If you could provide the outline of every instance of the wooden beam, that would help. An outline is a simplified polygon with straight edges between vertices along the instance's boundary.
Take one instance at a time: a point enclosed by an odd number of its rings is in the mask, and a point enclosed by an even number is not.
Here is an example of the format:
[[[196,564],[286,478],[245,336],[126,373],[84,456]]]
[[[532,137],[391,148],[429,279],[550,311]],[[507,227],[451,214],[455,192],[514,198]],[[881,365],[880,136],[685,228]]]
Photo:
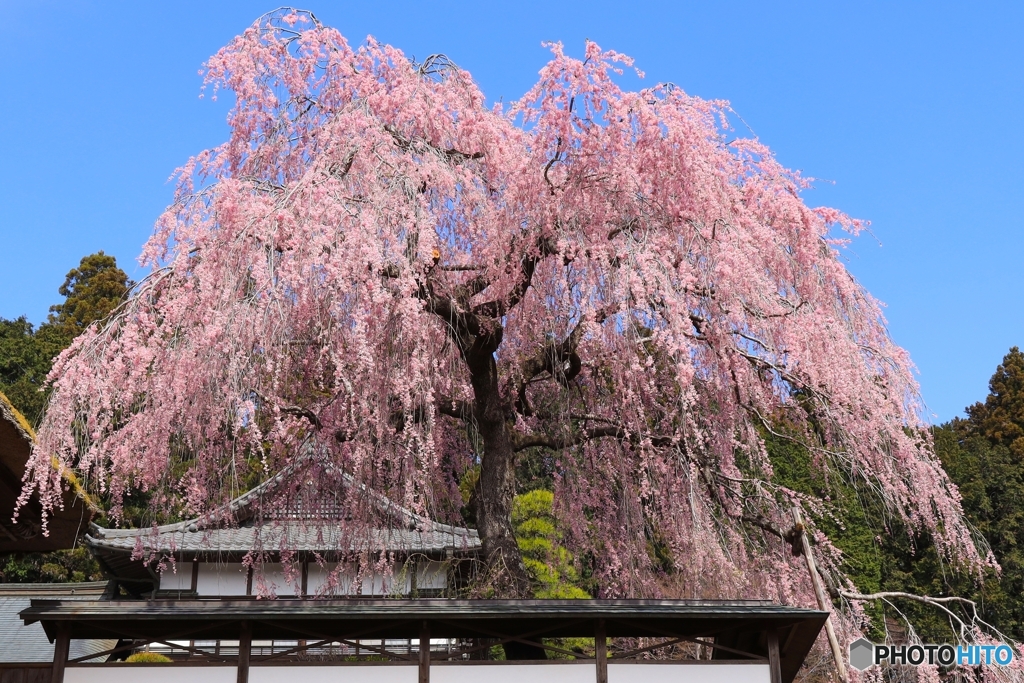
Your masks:
[[[418,667],[419,674],[418,679],[418,683],[429,683],[430,677],[430,633],[429,626],[427,621],[423,621],[420,628],[419,638]]]
[[[782,683],[781,664],[778,631],[775,629],[770,629],[767,633],[770,673],[770,677],[771,683]]]
[[[237,683],[248,683],[248,678],[252,637],[252,626],[250,622],[246,621],[242,621],[240,625],[239,644],[237,671]]]
[[[596,672],[596,683],[608,683],[608,668],[606,627],[604,619],[598,619],[595,631],[595,650]]]
[[[70,649],[70,624],[66,622],[59,622],[57,626],[57,632],[54,646],[54,650],[51,683],[63,683],[64,679],[64,673],[68,658]]]

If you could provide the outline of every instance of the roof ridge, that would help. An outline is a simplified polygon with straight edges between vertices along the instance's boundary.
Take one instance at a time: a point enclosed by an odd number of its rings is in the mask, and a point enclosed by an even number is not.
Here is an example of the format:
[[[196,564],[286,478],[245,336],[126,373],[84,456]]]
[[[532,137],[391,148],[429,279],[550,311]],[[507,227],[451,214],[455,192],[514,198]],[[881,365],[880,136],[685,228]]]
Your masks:
[[[248,508],[276,488],[316,462],[319,454],[311,441],[307,440],[301,447],[301,454],[293,461],[265,481],[248,491],[202,515],[186,520],[148,528],[108,529],[90,522],[90,529],[95,535],[94,540],[101,540],[111,534],[115,537],[141,536],[143,531],[160,534],[183,532],[196,533],[231,518],[242,519],[237,513]],[[335,473],[339,473],[345,485],[356,488],[370,497],[381,512],[392,514],[413,528],[409,531],[437,532],[456,536],[472,536],[477,530],[442,523],[408,509],[385,495],[373,490],[364,483],[357,482],[353,476],[342,470],[335,464],[325,459],[321,464]]]

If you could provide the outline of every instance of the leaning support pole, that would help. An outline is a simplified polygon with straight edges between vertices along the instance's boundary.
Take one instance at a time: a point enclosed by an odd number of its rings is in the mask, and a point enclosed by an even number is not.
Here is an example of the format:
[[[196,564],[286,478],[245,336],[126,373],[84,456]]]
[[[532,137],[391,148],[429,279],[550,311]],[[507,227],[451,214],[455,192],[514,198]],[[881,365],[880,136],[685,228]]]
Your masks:
[[[805,558],[819,609],[830,613],[825,622],[825,630],[832,652],[839,678],[844,683],[849,681],[841,649],[834,631],[831,620],[832,604],[826,597],[814,559],[809,539],[805,529],[800,508],[795,506],[793,510],[794,521],[802,541],[803,554]]]

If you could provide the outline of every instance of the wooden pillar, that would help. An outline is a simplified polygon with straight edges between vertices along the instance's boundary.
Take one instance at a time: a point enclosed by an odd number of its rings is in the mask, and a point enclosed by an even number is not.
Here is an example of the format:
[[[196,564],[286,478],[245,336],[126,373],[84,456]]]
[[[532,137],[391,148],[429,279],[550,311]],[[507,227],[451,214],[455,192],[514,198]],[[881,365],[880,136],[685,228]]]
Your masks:
[[[70,624],[60,622],[57,626],[57,632],[54,647],[54,653],[52,671],[51,683],[63,683],[64,679],[64,673],[69,654],[70,646]]]
[[[598,620],[595,631],[595,649],[596,671],[596,683],[608,683],[607,639],[606,632],[606,628],[604,620]],[[772,683],[777,683],[773,680]]]
[[[248,678],[252,637],[252,629],[251,624],[247,621],[243,621],[240,626],[238,659],[237,670],[237,683],[248,683]]]
[[[428,622],[424,621],[421,625],[419,639],[419,647],[418,658],[419,670],[418,683],[429,683],[430,677],[430,634]]]
[[[193,594],[197,594],[198,586],[199,566],[199,562],[198,557],[193,559],[191,571],[191,584],[190,589]]]
[[[767,631],[767,638],[771,683],[782,683],[781,664],[778,631],[774,629]]]

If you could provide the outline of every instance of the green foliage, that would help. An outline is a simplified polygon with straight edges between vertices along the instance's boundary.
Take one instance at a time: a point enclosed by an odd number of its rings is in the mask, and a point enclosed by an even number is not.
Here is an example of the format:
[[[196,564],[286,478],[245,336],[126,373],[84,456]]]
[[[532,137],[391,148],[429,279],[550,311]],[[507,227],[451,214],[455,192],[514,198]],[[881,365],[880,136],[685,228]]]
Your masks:
[[[945,470],[959,489],[965,514],[970,524],[987,543],[1002,572],[987,571],[983,577],[965,576],[944,565],[932,545],[922,542],[913,558],[897,547],[890,550],[892,576],[903,581],[905,590],[931,595],[959,595],[977,601],[983,619],[1018,641],[1024,640],[1024,356],[1017,347],[1012,347],[990,380],[990,393],[984,402],[968,407],[968,419],[955,419],[933,429],[935,448]],[[933,615],[930,620],[944,624],[941,615]]]
[[[1019,459],[1024,458],[1024,356],[1017,347],[1012,347],[991,378],[989,383],[990,393],[984,403],[977,403],[966,410],[969,416],[968,422],[971,432],[988,440],[991,444],[1004,446]]]
[[[780,426],[778,434],[765,434],[765,442],[775,475],[774,481],[797,492],[830,502],[833,514],[814,521],[843,553],[842,569],[861,592],[873,592],[882,589],[884,554],[879,544],[880,530],[883,526],[882,517],[870,494],[865,496],[854,483],[833,477],[826,479],[814,465],[810,452],[795,439],[788,438],[797,432]],[[869,615],[877,627],[884,621],[884,614],[878,606],[868,606]]]
[[[124,661],[128,663],[168,663],[173,661],[170,658],[160,653],[148,652],[138,652],[127,657]]]
[[[100,251],[83,258],[78,267],[71,270],[58,291],[65,298],[64,302],[51,307],[48,324],[55,327],[70,340],[82,332],[94,322],[106,318],[121,302],[132,285],[124,271],[117,267],[115,258]]]
[[[536,489],[515,497],[513,504],[512,520],[517,541],[523,556],[524,563],[534,582],[535,597],[543,599],[585,599],[591,596],[579,586],[580,579],[571,555],[560,543],[561,539],[553,512],[553,494],[548,490]]]
[[[85,547],[78,547],[73,549],[61,550],[45,553],[6,553],[0,556],[0,583],[51,583],[97,581],[105,579],[98,564]]]
[[[116,259],[101,252],[82,258],[78,268],[71,269],[58,291],[65,299],[62,303],[52,306],[48,321],[36,328],[23,316],[14,320],[0,319],[0,390],[33,426],[38,424],[48,396],[42,389],[55,357],[62,351],[91,323],[106,317],[123,298],[132,284],[125,273],[116,265]]]
[[[41,390],[52,363],[52,359],[70,343],[70,339],[66,338],[55,328],[45,325],[37,329],[23,316],[14,320],[0,319],[0,390],[33,426],[37,425],[47,398]]]

